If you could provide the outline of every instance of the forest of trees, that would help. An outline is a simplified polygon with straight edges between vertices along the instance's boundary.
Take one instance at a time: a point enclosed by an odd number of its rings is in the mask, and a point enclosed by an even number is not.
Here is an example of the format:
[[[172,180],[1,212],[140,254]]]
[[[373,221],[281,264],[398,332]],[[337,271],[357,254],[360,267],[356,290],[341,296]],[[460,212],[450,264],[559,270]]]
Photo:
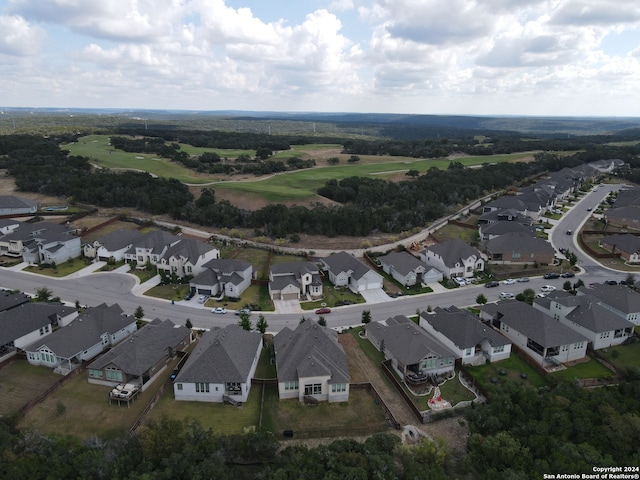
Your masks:
[[[430,169],[426,174],[396,182],[360,177],[330,180],[317,193],[335,201],[338,205],[287,206],[280,204],[272,204],[255,211],[241,209],[224,200],[216,200],[214,191],[196,201],[186,186],[174,179],[154,178],[146,173],[132,172],[116,173],[106,170],[94,171],[86,158],[69,156],[68,152],[59,148],[60,138],[44,138],[40,136],[17,135],[0,137],[0,168],[6,168],[13,177],[19,190],[69,198],[76,202],[104,207],[133,208],[154,214],[167,214],[175,219],[218,228],[252,228],[256,234],[279,238],[301,233],[327,235],[367,236],[374,232],[397,233],[423,227],[455,208],[483,195],[515,185],[546,171],[555,171],[601,158],[623,158],[633,167],[625,175],[632,179],[640,177],[639,146],[618,147],[605,144],[589,147],[583,152],[567,156],[548,153],[536,154],[533,162],[486,165],[478,169],[466,169],[458,162],[452,162],[447,170]],[[287,168],[305,168],[312,165],[294,157],[287,165],[274,161],[256,162],[246,159],[246,165],[263,173],[280,171]],[[180,154],[185,153],[159,142],[135,143],[128,146],[125,141],[122,148],[167,148]],[[203,154],[204,162],[213,165],[221,165],[215,154]]]

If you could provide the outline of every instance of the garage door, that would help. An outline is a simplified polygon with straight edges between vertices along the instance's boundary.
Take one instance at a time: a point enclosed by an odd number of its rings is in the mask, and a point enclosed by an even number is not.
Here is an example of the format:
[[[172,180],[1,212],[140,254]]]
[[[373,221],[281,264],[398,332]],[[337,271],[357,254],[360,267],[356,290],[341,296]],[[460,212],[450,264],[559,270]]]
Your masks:
[[[197,293],[203,295],[211,295],[212,293],[211,289],[198,289]]]
[[[286,293],[281,295],[283,301],[284,300],[297,300],[298,298],[298,294],[296,293]]]

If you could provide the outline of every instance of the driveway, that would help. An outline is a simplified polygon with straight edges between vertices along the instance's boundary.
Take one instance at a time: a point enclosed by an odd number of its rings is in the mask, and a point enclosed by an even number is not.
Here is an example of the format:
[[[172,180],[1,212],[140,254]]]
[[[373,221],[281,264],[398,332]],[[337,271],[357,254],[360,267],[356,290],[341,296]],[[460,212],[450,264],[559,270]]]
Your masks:
[[[297,300],[275,300],[273,301],[275,308],[275,313],[303,313],[304,311],[300,306],[300,302]]]
[[[390,301],[392,299],[383,291],[385,290],[381,289],[377,289],[365,290],[360,292],[367,303],[382,303]]]

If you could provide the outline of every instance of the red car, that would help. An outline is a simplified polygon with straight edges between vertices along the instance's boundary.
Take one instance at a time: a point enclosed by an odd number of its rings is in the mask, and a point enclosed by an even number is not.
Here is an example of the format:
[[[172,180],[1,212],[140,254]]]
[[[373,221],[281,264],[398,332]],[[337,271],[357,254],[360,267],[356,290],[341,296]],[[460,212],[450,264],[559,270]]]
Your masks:
[[[325,307],[318,309],[314,312],[317,314],[326,314],[331,313],[331,309],[328,307]]]

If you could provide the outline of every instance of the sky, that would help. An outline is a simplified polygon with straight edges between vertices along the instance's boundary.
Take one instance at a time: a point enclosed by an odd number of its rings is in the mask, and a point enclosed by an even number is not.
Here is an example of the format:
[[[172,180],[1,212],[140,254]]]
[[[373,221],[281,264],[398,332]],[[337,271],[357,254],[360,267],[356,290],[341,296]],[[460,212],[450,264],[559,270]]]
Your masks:
[[[241,110],[295,112],[346,112],[486,115],[603,116],[640,116],[640,0],[625,0],[0,0],[0,107],[33,107],[199,110]]]

